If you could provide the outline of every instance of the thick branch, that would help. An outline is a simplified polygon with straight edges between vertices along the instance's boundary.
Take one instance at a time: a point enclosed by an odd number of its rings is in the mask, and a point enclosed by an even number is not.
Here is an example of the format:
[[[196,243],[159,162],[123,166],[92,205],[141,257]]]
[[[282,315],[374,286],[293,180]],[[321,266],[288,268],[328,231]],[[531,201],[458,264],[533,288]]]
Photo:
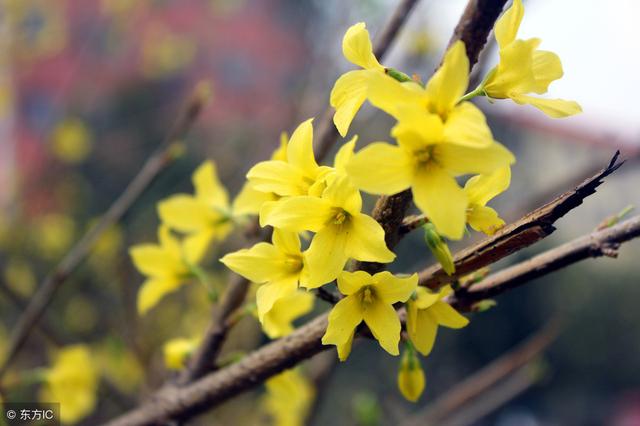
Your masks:
[[[462,310],[466,310],[476,301],[492,297],[537,278],[588,258],[604,256],[615,257],[620,244],[640,236],[640,214],[617,225],[581,237],[522,262],[495,273],[468,288],[463,288],[457,291],[455,299],[450,302]]]
[[[7,371],[8,367],[25,342],[35,325],[40,319],[59,288],[87,257],[94,245],[108,228],[118,222],[145,190],[163,170],[177,158],[173,147],[174,143],[184,138],[199,115],[206,101],[206,96],[198,89],[188,102],[177,120],[165,139],[148,159],[140,171],[104,214],[96,226],[92,227],[74,246],[54,269],[46,276],[13,329],[5,359],[0,370],[0,377]]]
[[[616,152],[609,165],[593,176],[587,179],[574,189],[566,192],[545,205],[526,215],[518,221],[506,226],[491,236],[482,240],[478,243],[461,251],[454,256],[456,271],[452,276],[447,275],[439,265],[435,265],[420,272],[420,284],[432,288],[436,288],[453,280],[497,261],[548,236],[555,230],[554,223],[568,212],[581,204],[586,197],[594,193],[605,177],[611,174],[621,166],[624,162],[618,162],[619,152]]]
[[[187,369],[183,373],[179,380],[179,384],[186,384],[201,376],[213,368],[217,357],[226,338],[229,328],[226,323],[227,316],[243,303],[250,283],[241,277],[235,275],[219,305],[214,309],[209,327],[206,331],[202,343],[192,358]],[[393,41],[404,24],[411,10],[418,0],[402,0],[398,5],[381,32],[374,45],[374,51],[379,58],[384,57]],[[327,108],[317,129],[316,139],[317,149],[316,156],[320,162],[328,153],[339,136],[333,122],[333,108]]]

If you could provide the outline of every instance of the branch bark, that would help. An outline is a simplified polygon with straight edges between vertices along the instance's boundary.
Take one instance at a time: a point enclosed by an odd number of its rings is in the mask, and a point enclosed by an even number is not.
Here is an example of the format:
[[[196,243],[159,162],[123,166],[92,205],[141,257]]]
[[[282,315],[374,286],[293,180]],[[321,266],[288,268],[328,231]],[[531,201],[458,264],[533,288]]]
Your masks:
[[[613,157],[607,167],[584,181],[574,189],[566,192],[545,205],[533,211],[517,221],[504,227],[493,235],[484,239],[476,244],[462,250],[454,256],[456,271],[451,276],[447,275],[439,265],[434,265],[424,270],[419,273],[420,285],[426,286],[430,288],[437,288],[458,278],[495,262],[546,237],[555,230],[554,223],[568,212],[581,204],[586,197],[594,193],[605,177],[617,170],[624,162],[618,162],[619,150]]]
[[[202,110],[206,102],[206,97],[201,91],[196,90],[187,103],[165,139],[148,159],[140,171],[104,214],[96,226],[92,227],[73,247],[60,262],[44,279],[14,327],[3,364],[0,368],[0,377],[3,376],[35,326],[39,321],[58,290],[87,257],[95,244],[106,230],[115,223],[119,221],[145,190],[165,168],[174,162],[177,157],[173,151],[173,144],[185,137]]]
[[[620,244],[640,236],[640,214],[619,224],[576,239],[517,264],[490,275],[481,281],[467,288],[459,288],[450,302],[458,309],[467,310],[477,301],[495,296],[535,279],[585,259],[603,256],[616,257],[618,248]]]

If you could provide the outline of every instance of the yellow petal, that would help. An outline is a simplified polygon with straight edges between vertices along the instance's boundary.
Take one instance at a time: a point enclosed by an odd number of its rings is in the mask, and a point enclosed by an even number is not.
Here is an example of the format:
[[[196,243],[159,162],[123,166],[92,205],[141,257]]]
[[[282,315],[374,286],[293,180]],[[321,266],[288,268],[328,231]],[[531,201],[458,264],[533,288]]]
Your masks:
[[[330,104],[336,111],[333,118],[333,121],[341,136],[345,137],[354,118],[357,113],[366,99],[368,90],[368,76],[373,71],[363,70],[354,70],[341,75],[335,83],[330,95]]]
[[[143,284],[138,293],[137,304],[138,313],[141,315],[145,314],[148,310],[155,306],[165,295],[174,291],[181,285],[181,281],[177,279],[169,277],[165,277],[163,278],[154,278],[146,280]]]
[[[210,206],[224,211],[229,208],[229,203],[227,191],[218,179],[217,171],[215,165],[212,161],[207,161],[195,170],[192,178],[197,198]]]
[[[494,28],[495,36],[500,48],[503,48],[515,40],[524,12],[524,8],[521,0],[514,0],[512,5],[496,22]]]
[[[216,239],[223,239],[218,237],[223,235],[226,236],[231,230],[231,225],[226,225],[223,230],[221,227],[222,234],[217,235],[215,229],[210,229],[188,235],[184,238],[183,249],[184,257],[187,262],[193,265],[198,265],[206,254],[212,242]]]
[[[416,176],[412,190],[415,203],[427,216],[434,225],[439,233],[451,239],[458,239],[462,238],[466,221],[467,196],[451,175],[437,165],[430,165],[426,168],[420,170]]]
[[[458,39],[446,53],[442,65],[435,73],[426,86],[426,92],[431,104],[431,111],[445,117],[463,95],[468,85],[469,63],[466,53],[465,47],[463,42]]]
[[[272,160],[277,160],[287,162],[287,149],[289,138],[287,131],[283,131],[280,135],[280,144],[278,148],[273,152],[270,158]]]
[[[408,316],[408,330],[410,338],[416,349],[425,356],[429,355],[433,347],[436,338],[438,326],[434,316],[430,314],[429,310],[418,310],[414,309],[414,314]]]
[[[424,309],[428,308],[434,304],[438,301],[441,300],[443,292],[448,291],[443,289],[450,288],[450,286],[445,286],[440,291],[434,292],[429,290],[424,287],[417,287],[416,294],[417,298],[411,303],[419,309]]]
[[[533,53],[539,44],[541,40],[533,38],[528,40],[516,40],[505,48],[500,50],[500,62],[497,68],[492,71],[484,86],[485,91],[489,97],[499,99],[511,97],[512,93],[528,93],[536,89],[537,83],[533,71]]]
[[[168,341],[163,345],[163,354],[165,366],[169,369],[174,370],[180,370],[185,367],[185,363],[188,358],[194,351],[198,347],[200,339],[176,338]]]
[[[343,54],[347,60],[354,64],[366,69],[373,69],[384,72],[384,68],[379,63],[373,53],[371,41],[365,23],[360,22],[351,26],[344,35],[342,46]]]
[[[158,213],[162,222],[171,228],[181,232],[192,232],[208,228],[221,219],[221,216],[211,207],[192,196],[179,194],[170,197],[158,203]]]
[[[554,81],[560,79],[563,75],[562,65],[559,57],[554,52],[537,50],[533,52],[533,73],[537,86],[533,92],[540,94],[547,92],[549,84]]]
[[[346,248],[348,233],[341,231],[340,227],[334,226],[330,226],[318,232],[314,237],[309,248],[305,253],[308,275],[306,278],[306,283],[307,288],[316,288],[332,281],[337,278],[342,271],[348,259]]]
[[[370,144],[354,155],[347,168],[348,173],[355,186],[369,193],[389,195],[395,194],[407,189],[411,186],[414,170],[413,160],[407,151],[400,147],[381,142],[376,142]]]
[[[264,284],[259,287],[256,293],[256,302],[259,321],[264,322],[264,317],[273,307],[277,301],[296,293],[298,286],[297,276],[291,275],[282,279]]]
[[[517,104],[529,104],[537,108],[547,115],[553,118],[562,118],[574,115],[582,112],[582,109],[578,103],[574,101],[570,101],[559,99],[546,99],[525,95],[512,95],[511,97]]]
[[[334,167],[339,173],[343,174],[347,174],[347,166],[353,157],[355,145],[358,139],[358,135],[354,135],[352,139],[343,145],[338,151],[334,159]]]
[[[358,296],[354,295],[345,297],[336,304],[331,311],[328,318],[328,327],[322,339],[323,345],[343,345],[353,338],[353,332],[363,319],[363,313]]]
[[[504,226],[505,222],[501,219],[496,211],[489,207],[477,205],[473,205],[467,214],[467,220],[470,226],[475,230],[490,235],[494,234],[499,229]]]
[[[439,115],[430,113],[424,107],[412,105],[398,107],[398,123],[391,129],[391,135],[397,139],[400,146],[411,152],[423,149],[430,145],[442,142],[444,139],[444,127],[442,119]]]
[[[261,242],[248,249],[242,249],[225,255],[220,261],[233,271],[256,283],[260,283],[277,280],[290,275],[290,271],[286,267],[286,257],[274,246],[265,242]]]
[[[349,296],[355,293],[363,287],[372,283],[372,276],[364,271],[357,271],[353,272],[343,271],[338,277],[337,282],[338,288],[343,295]]]
[[[408,105],[416,106],[427,109],[428,101],[425,90],[417,83],[413,82],[401,83],[386,74],[380,73],[372,73],[368,78],[369,82],[368,97],[369,102],[373,105],[398,119],[399,108]]]
[[[288,163],[308,176],[315,174],[318,167],[313,152],[313,127],[312,123],[313,119],[308,119],[299,125],[292,134],[287,147],[287,159]]]
[[[139,271],[145,275],[162,277],[175,275],[175,272],[183,269],[183,263],[170,253],[156,245],[146,244],[133,246],[129,251],[131,257],[134,264]]]
[[[456,329],[461,328],[465,326],[469,323],[468,319],[459,313],[452,307],[448,303],[442,302],[438,302],[430,308],[430,311],[437,319],[438,324],[450,328]]]
[[[233,201],[232,209],[234,216],[249,215],[257,215],[260,211],[260,209],[265,202],[277,200],[278,197],[273,193],[264,192],[256,190],[249,182],[246,182],[239,193]]]
[[[489,146],[493,141],[493,137],[490,129],[482,112],[470,102],[463,102],[454,108],[449,114],[444,126],[444,140],[448,142],[477,148]]]
[[[351,233],[348,239],[346,248],[347,256],[362,261],[367,261],[385,263],[392,262],[395,258],[395,254],[387,248],[384,231],[380,224],[371,217],[364,214],[359,214],[351,217]]]
[[[296,232],[300,232],[306,230],[316,232],[325,227],[330,220],[332,215],[332,210],[331,205],[326,200],[309,196],[301,196],[280,200],[269,208],[267,212],[261,211],[261,223],[266,224],[289,231]]]
[[[484,148],[473,148],[452,144],[441,144],[435,147],[433,155],[436,162],[451,173],[458,175],[467,174],[489,174],[500,168],[503,168],[515,162],[515,157],[509,150],[499,143],[495,142]]]
[[[351,352],[353,340],[355,332],[356,331],[353,331],[350,336],[348,340],[345,343],[336,345],[337,350],[339,359],[340,361],[344,361],[347,359]]]
[[[471,178],[465,183],[464,189],[467,194],[470,204],[474,204],[484,206],[490,200],[507,189],[510,185],[511,175],[510,167],[506,166],[498,169],[492,173],[487,175],[478,175]]]
[[[398,342],[399,344],[401,327],[400,321],[395,310],[391,305],[387,304],[376,298],[374,301],[366,305],[363,310],[362,314],[365,322],[380,345],[386,351],[392,355],[399,355]]]
[[[271,192],[281,196],[285,196],[306,195],[311,182],[306,181],[302,173],[290,164],[282,161],[264,161],[257,164],[252,167],[247,174],[248,179],[256,190],[264,192]]]
[[[322,195],[323,200],[329,202],[331,206],[343,209],[354,216],[360,213],[362,205],[362,199],[360,193],[353,185],[348,176],[337,175],[329,182],[327,187],[324,191]]]
[[[414,274],[408,277],[397,277],[386,271],[384,271],[373,275],[373,287],[375,288],[376,294],[384,303],[391,305],[395,303],[407,301],[416,288],[418,281],[418,275],[414,273]]]
[[[274,245],[280,252],[285,253],[291,255],[301,255],[300,243],[300,239],[297,233],[285,231],[281,229],[276,228],[273,232],[272,241]]]
[[[418,400],[424,390],[425,384],[425,376],[419,360],[414,351],[411,354],[404,352],[397,380],[397,384],[403,396],[409,401],[414,402]]]
[[[274,304],[271,310],[264,315],[262,325],[263,329],[268,336],[273,339],[287,335],[293,331],[293,321],[309,312],[313,309],[313,305],[315,298],[314,294],[304,291],[299,291],[280,299]]]

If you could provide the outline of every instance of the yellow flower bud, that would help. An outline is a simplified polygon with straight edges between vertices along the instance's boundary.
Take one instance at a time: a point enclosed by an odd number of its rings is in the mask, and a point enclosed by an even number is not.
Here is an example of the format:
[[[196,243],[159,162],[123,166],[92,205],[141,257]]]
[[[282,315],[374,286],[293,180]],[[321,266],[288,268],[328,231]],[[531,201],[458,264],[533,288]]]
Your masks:
[[[412,402],[416,402],[423,392],[425,385],[425,376],[416,352],[410,344],[409,344],[403,354],[397,379],[398,387],[402,395],[408,400]]]

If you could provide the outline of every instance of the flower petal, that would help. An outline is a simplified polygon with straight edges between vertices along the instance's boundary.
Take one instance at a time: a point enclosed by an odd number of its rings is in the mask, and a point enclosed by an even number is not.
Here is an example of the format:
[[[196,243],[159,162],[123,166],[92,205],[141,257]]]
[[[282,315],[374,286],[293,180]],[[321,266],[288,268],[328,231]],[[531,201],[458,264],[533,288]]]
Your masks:
[[[278,280],[261,285],[257,290],[256,295],[256,302],[259,320],[263,322],[265,314],[269,312],[277,301],[296,293],[298,286],[298,281],[296,275],[291,275]]]
[[[452,307],[448,303],[442,302],[438,302],[430,308],[430,311],[434,316],[439,324],[446,327],[456,329],[461,328],[465,326],[469,323],[468,319],[459,313]]]
[[[341,75],[335,83],[330,95],[330,105],[336,109],[333,119],[333,121],[341,136],[345,137],[354,118],[357,113],[366,99],[368,88],[368,76],[373,71],[363,70],[354,70]]]
[[[269,209],[261,209],[261,223],[269,225],[289,231],[296,232],[300,232],[306,230],[316,232],[325,227],[331,218],[332,212],[332,207],[326,200],[315,197],[307,196],[300,196],[283,199],[269,206]]]
[[[500,168],[506,167],[515,162],[515,157],[508,149],[499,143],[495,142],[487,147],[481,148],[474,148],[451,144],[440,144],[434,148],[434,158],[442,167],[450,172],[458,175],[467,174],[489,174]]]
[[[357,187],[369,193],[391,195],[403,191],[411,186],[414,170],[413,160],[403,148],[382,142],[376,142],[370,144],[355,154],[347,168],[348,174]]]
[[[382,348],[392,355],[399,355],[398,345],[400,338],[401,325],[397,313],[393,307],[376,298],[373,302],[366,305],[363,310],[363,319]]]
[[[464,42],[458,40],[448,50],[445,55],[442,65],[435,73],[426,86],[426,92],[432,106],[439,115],[445,117],[463,95],[468,85],[470,67],[468,58],[466,52]]]
[[[348,257],[363,261],[386,263],[392,262],[396,256],[387,246],[385,240],[385,233],[382,227],[376,220],[369,216],[364,214],[359,214],[351,217],[351,233],[348,237],[347,244],[345,249]]]
[[[389,271],[384,271],[373,275],[373,287],[375,288],[376,294],[384,303],[391,305],[398,302],[403,302],[407,301],[416,288],[418,281],[418,275],[414,273],[414,274],[408,277],[399,277],[392,275]]]
[[[499,229],[505,225],[505,221],[499,217],[498,213],[494,209],[485,206],[473,205],[467,215],[467,220],[470,226],[475,230],[490,235],[494,234]]]
[[[175,271],[182,270],[184,267],[178,259],[159,246],[150,244],[140,244],[132,247],[129,252],[133,262],[137,269],[142,273],[149,276],[164,277],[175,275]]]
[[[411,340],[417,350],[425,356],[429,355],[433,347],[436,338],[438,325],[434,317],[430,314],[428,310],[416,310],[415,316],[408,316],[408,332]]]
[[[510,97],[518,104],[529,104],[537,108],[550,117],[555,118],[562,118],[574,115],[582,112],[582,108],[577,102],[560,99],[549,99],[539,98],[531,96],[517,94]]]
[[[285,196],[306,195],[309,187],[310,183],[305,181],[304,177],[301,172],[290,164],[282,161],[273,160],[260,162],[253,166],[246,175],[248,179],[256,190],[264,192],[271,192],[281,196]]]
[[[349,296],[355,293],[363,287],[367,285],[372,283],[372,279],[371,275],[364,271],[359,271],[351,272],[343,271],[338,277],[337,282],[338,288],[343,295]]]
[[[248,249],[242,249],[225,255],[220,261],[233,271],[256,283],[261,283],[280,279],[290,274],[285,265],[286,257],[274,246],[265,242],[261,242]]]
[[[328,327],[322,339],[323,345],[343,345],[353,338],[353,332],[363,319],[363,312],[357,295],[345,297],[336,304],[331,311],[328,318]]]
[[[451,239],[458,239],[462,238],[466,221],[467,196],[457,183],[453,177],[440,167],[430,164],[427,168],[420,170],[416,176],[412,190],[415,203],[427,216],[434,225],[439,233]]]
[[[347,60],[365,69],[373,69],[384,72],[384,67],[382,67],[374,56],[371,41],[365,23],[361,22],[351,26],[346,32],[343,38],[342,46],[343,54]]]
[[[251,215],[256,215],[259,213],[263,203],[270,201],[274,201],[278,198],[274,193],[258,191],[250,182],[245,182],[241,190],[235,198],[232,205],[232,211],[234,216]]]
[[[348,176],[335,175],[333,179],[328,181],[328,185],[322,194],[322,198],[330,203],[334,207],[341,208],[353,215],[356,215],[360,213],[362,205],[362,199],[360,193],[353,185]]]
[[[170,277],[164,277],[162,278],[152,278],[145,281],[138,292],[137,305],[138,312],[141,316],[157,304],[165,295],[174,291],[182,284],[180,280]]]
[[[469,102],[463,102],[454,108],[447,117],[444,128],[444,140],[451,143],[479,148],[489,146],[493,141],[493,137],[490,129],[486,122],[484,115],[476,106]]]
[[[533,92],[540,94],[547,92],[549,84],[554,81],[560,79],[563,75],[562,65],[559,57],[555,53],[547,51],[537,50],[533,52],[533,73],[537,86]]]
[[[348,164],[351,160],[353,158],[355,145],[358,139],[357,134],[355,136],[341,147],[336,154],[334,160],[334,167],[336,171],[343,174],[347,174],[346,168]]]
[[[300,239],[297,233],[285,231],[281,229],[276,228],[273,232],[272,241],[274,245],[280,252],[285,253],[291,255],[301,255],[301,248]]]
[[[179,194],[170,197],[158,203],[158,213],[162,222],[171,228],[181,232],[192,232],[208,228],[210,226],[220,219],[220,215],[215,212],[214,208],[189,195],[183,194]]]
[[[217,173],[216,167],[214,162],[209,160],[205,162],[195,170],[192,178],[193,184],[195,188],[196,198],[212,207],[225,211],[229,208],[229,204],[228,195],[226,190],[219,180]]]
[[[349,233],[343,232],[338,226],[330,226],[318,232],[314,237],[309,248],[305,253],[308,276],[305,277],[306,285],[307,288],[317,288],[336,279],[342,271],[348,259],[348,255],[346,252],[346,244]]]
[[[524,12],[524,8],[521,0],[514,0],[512,5],[496,22],[494,28],[495,36],[500,48],[503,48],[515,40]]]
[[[482,206],[486,205],[488,201],[504,191],[509,187],[511,178],[511,171],[509,166],[500,168],[488,175],[478,175],[471,178],[465,183],[464,189],[467,194],[470,204],[476,204]]]
[[[313,149],[313,127],[312,123],[313,119],[308,119],[300,124],[294,131],[290,138],[287,148],[287,159],[288,163],[298,170],[302,171],[305,176],[315,176],[318,166],[315,159]]]

